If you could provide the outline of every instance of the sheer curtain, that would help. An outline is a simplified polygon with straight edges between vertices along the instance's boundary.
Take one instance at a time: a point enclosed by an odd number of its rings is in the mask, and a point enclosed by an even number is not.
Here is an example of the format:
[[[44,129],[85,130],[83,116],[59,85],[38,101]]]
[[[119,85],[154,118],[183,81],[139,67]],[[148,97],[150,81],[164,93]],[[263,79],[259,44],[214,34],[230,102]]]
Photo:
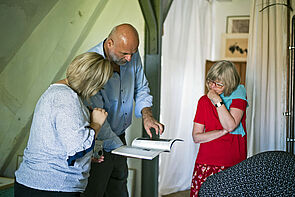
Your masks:
[[[212,19],[212,6],[209,0],[174,0],[164,24],[164,31],[162,47],[162,57],[161,118],[161,122],[165,124],[165,131],[161,138],[181,138],[185,142],[176,142],[173,146],[171,153],[164,153],[160,155],[159,178],[159,194],[163,195],[178,191],[189,189],[191,181],[194,164],[198,148],[193,142],[191,136],[193,121],[198,99],[204,94],[204,83],[205,61],[209,56],[211,51],[212,29],[211,31]]]
[[[286,62],[287,40],[287,7],[280,4],[286,4],[286,1],[278,0],[251,0],[250,22],[249,51],[247,63],[246,86],[249,103],[249,107],[247,115],[248,145],[248,156],[261,152],[269,150],[285,150],[285,119],[283,115],[286,104],[286,72],[287,66]],[[277,3],[279,5],[269,5]]]

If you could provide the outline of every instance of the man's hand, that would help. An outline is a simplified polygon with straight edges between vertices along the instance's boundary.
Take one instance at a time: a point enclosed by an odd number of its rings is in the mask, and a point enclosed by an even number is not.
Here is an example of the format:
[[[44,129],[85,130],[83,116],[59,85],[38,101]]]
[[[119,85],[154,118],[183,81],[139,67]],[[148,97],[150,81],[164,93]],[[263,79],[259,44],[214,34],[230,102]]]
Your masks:
[[[160,123],[156,120],[154,118],[152,114],[151,108],[147,107],[142,109],[142,114],[144,127],[148,135],[152,138],[152,134],[150,130],[150,128],[154,128],[156,132],[157,136],[159,134],[161,135],[164,131],[164,125]]]
[[[99,157],[101,158],[95,158],[93,157],[91,158],[92,162],[96,163],[100,163],[104,161],[104,156]]]

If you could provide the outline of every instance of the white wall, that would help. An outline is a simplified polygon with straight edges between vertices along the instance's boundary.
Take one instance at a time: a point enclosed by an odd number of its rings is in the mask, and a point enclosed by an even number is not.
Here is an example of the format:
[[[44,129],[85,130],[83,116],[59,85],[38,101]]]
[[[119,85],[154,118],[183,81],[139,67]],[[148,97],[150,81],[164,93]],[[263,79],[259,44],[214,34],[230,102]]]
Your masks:
[[[226,26],[227,16],[234,16],[249,15],[250,13],[250,0],[233,0],[229,1],[215,1],[213,4],[213,24],[213,34],[212,55],[212,59],[213,61],[222,59],[221,58],[221,45],[222,33],[226,33]]]

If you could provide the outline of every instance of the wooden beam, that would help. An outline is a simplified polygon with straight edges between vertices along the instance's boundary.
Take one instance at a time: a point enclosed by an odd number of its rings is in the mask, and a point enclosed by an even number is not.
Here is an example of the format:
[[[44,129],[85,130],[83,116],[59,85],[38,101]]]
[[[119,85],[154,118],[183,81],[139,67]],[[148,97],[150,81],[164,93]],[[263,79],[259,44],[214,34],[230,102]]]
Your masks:
[[[160,104],[161,82],[161,49],[162,33],[163,23],[166,17],[172,2],[172,0],[138,0],[145,20],[145,60],[144,65],[145,73],[149,82],[149,86],[153,97],[153,105],[152,109],[153,115],[155,119],[159,120],[160,114]],[[158,180],[159,162],[159,158],[157,157],[151,161],[143,160],[142,163],[142,178],[141,197],[158,197]],[[142,136],[147,137],[149,136],[146,133],[144,127]],[[153,137],[158,139],[158,137],[153,130]]]

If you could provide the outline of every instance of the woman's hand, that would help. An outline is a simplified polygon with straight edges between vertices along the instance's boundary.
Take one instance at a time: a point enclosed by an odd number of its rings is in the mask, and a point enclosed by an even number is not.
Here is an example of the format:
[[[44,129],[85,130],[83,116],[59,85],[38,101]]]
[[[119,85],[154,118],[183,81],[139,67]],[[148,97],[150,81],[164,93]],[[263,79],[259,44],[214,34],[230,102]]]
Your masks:
[[[100,108],[94,108],[91,114],[91,122],[92,122],[96,124],[103,125],[103,124],[105,121],[108,115],[108,114],[104,109]]]
[[[221,130],[223,135],[225,135],[229,133],[230,132],[224,129],[222,130]]]
[[[215,90],[211,89],[210,89],[207,94],[207,97],[212,101],[213,101],[214,104],[218,103],[222,101],[221,96],[220,98],[219,94],[217,94]]]
[[[96,137],[99,131],[106,119],[108,115],[108,114],[104,109],[98,108],[94,108],[92,112],[91,111],[90,120],[90,127],[94,129],[96,134],[95,137]]]

